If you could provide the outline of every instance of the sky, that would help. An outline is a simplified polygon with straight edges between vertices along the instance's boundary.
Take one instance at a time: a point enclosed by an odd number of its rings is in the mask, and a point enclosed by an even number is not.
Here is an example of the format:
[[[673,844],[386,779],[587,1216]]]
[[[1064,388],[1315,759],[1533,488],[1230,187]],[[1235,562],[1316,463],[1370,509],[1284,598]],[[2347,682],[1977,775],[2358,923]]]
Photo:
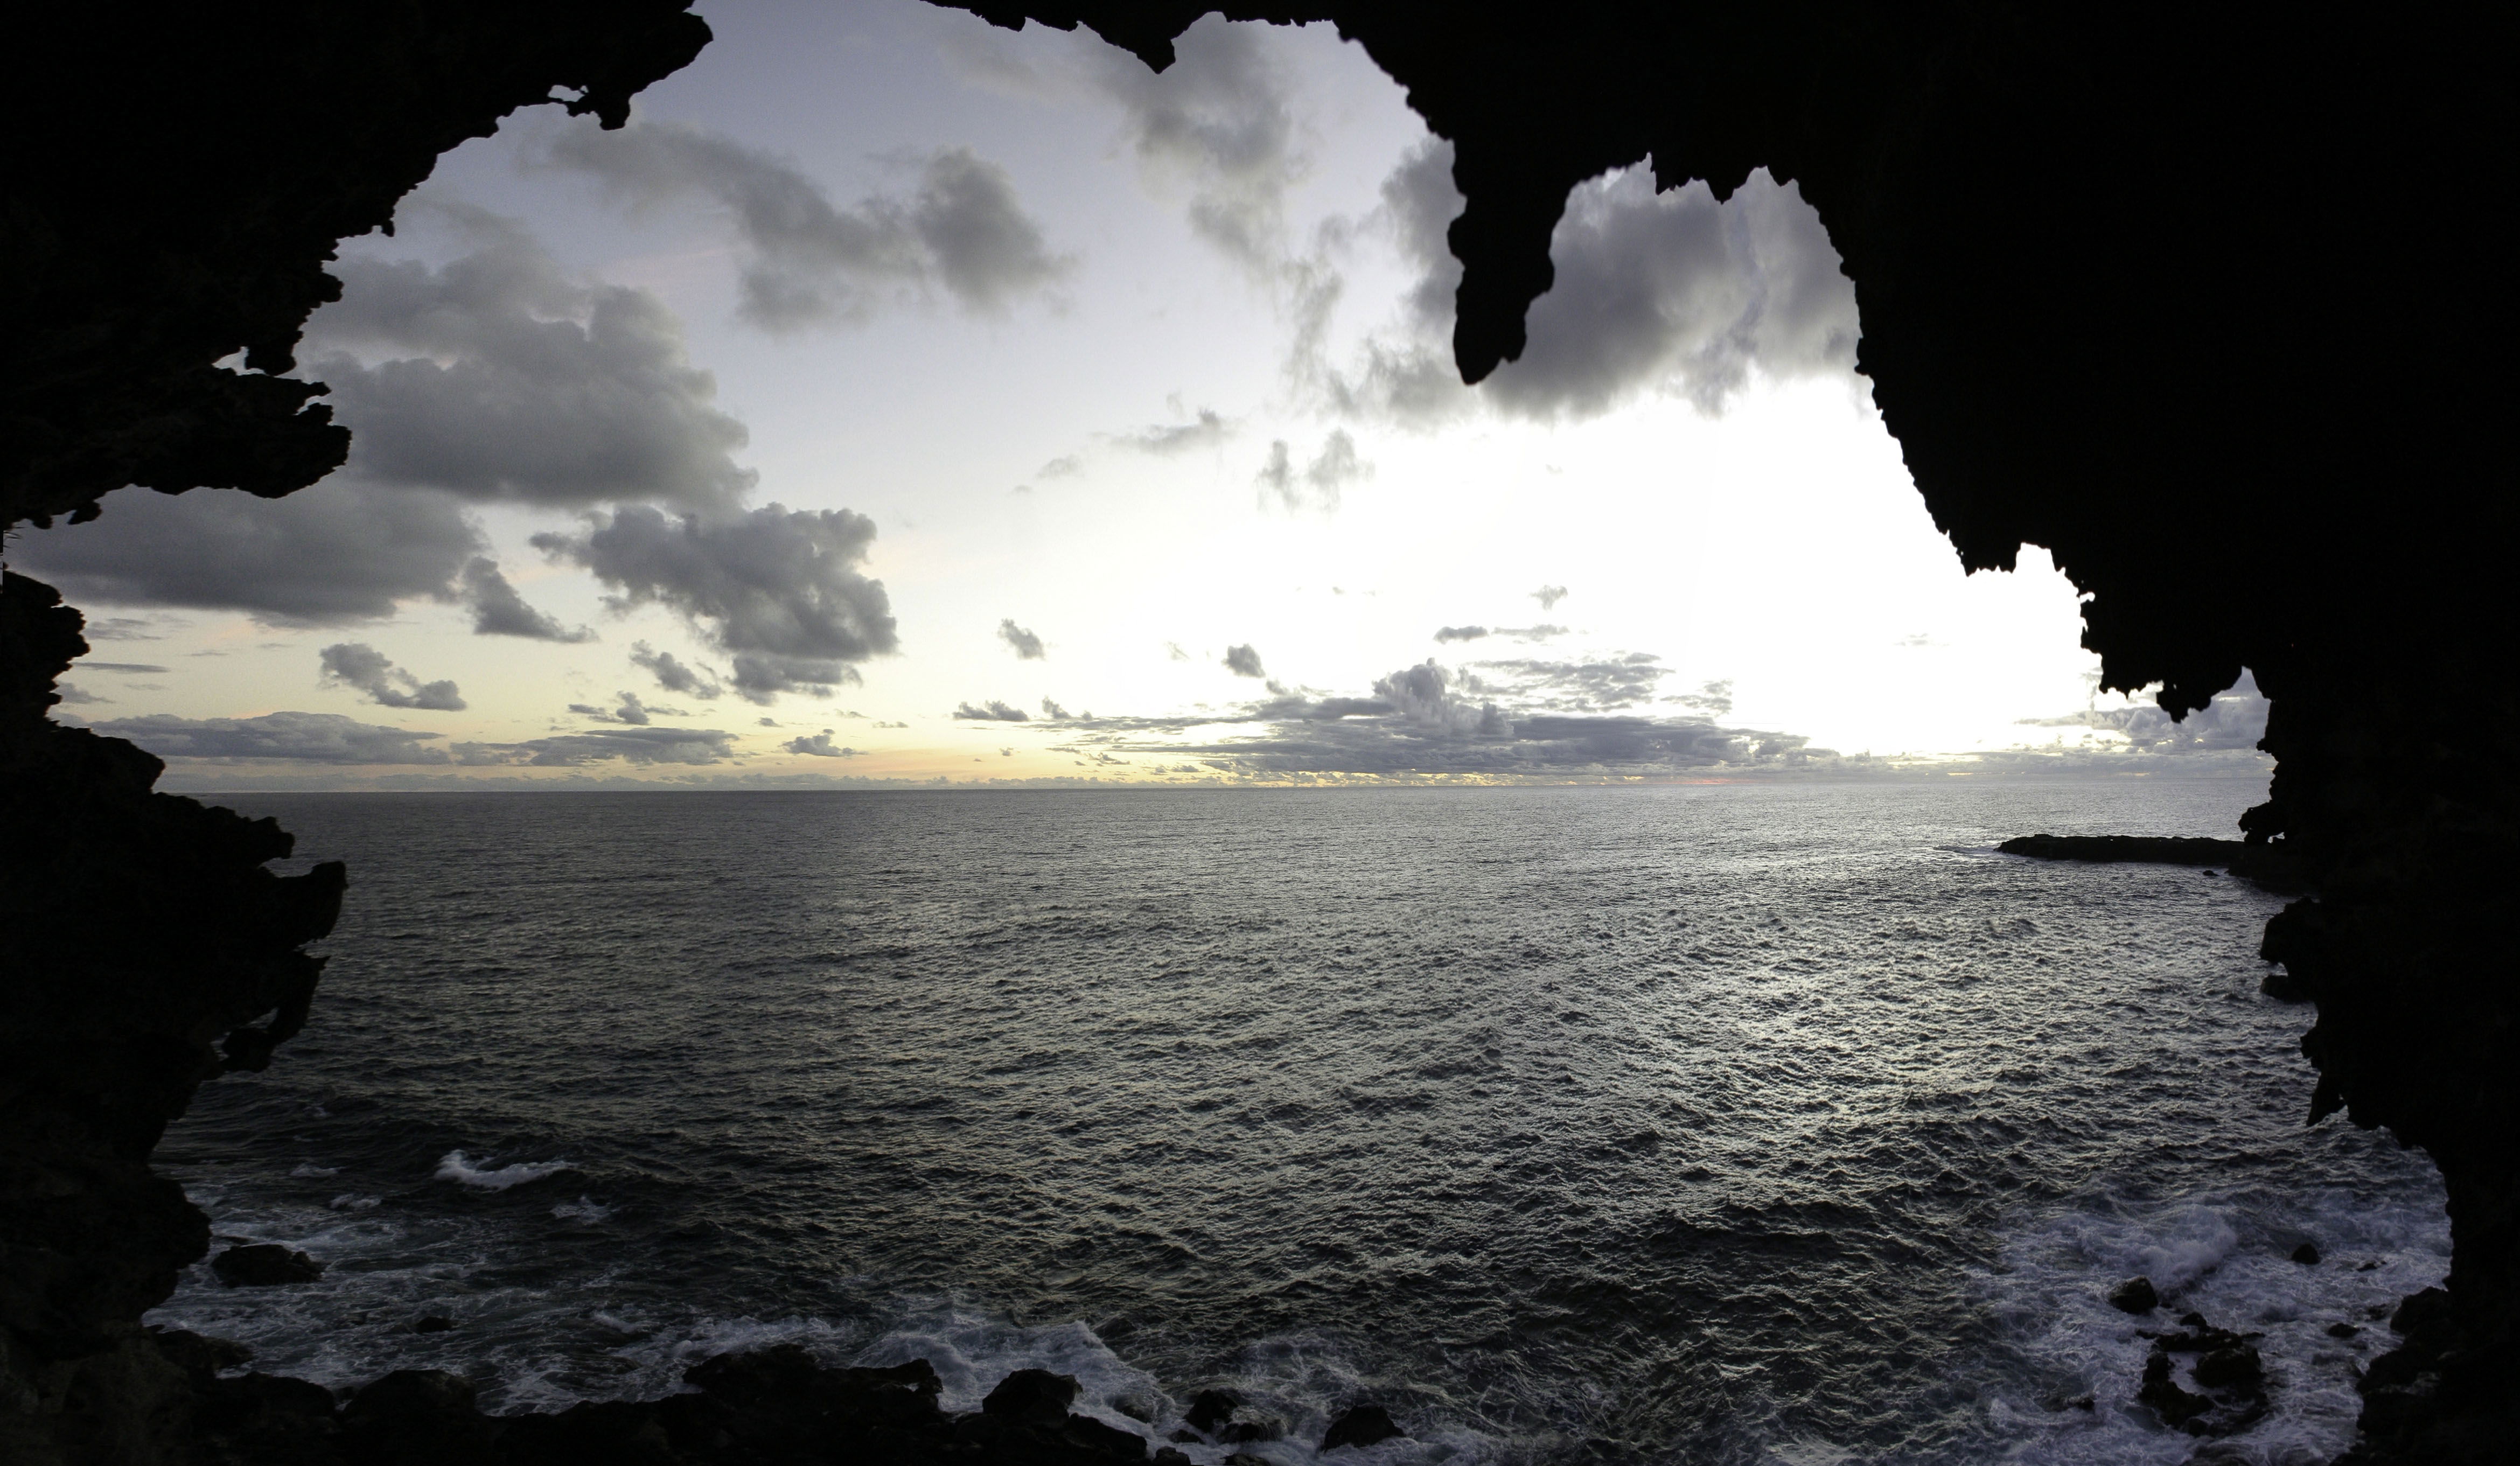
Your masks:
[[[2248,682],[2179,726],[2138,696],[2097,696],[2072,587],[2034,547],[2015,572],[1966,575],[1924,511],[1853,362],[1862,325],[1824,228],[1792,187],[1761,175],[1721,205],[1700,183],[1657,195],[1642,164],[1579,186],[1552,246],[1558,282],[1532,309],[1527,353],[1473,390],[1451,370],[1450,156],[1365,56],[1327,28],[1197,22],[1163,75],[1083,31],[1009,30],[909,0],[813,4],[703,3],[717,38],[692,67],[647,90],[621,132],[543,107],[448,155],[384,234],[342,244],[343,298],[313,317],[298,361],[355,435],[342,470],[280,502],[221,491],[110,495],[100,520],[12,536],[9,565],[61,586],[91,625],[58,712],[167,758],[166,786],[197,791],[674,783],[708,786],[1111,782],[1540,781],[2108,772],[2262,777],[2265,704]]]

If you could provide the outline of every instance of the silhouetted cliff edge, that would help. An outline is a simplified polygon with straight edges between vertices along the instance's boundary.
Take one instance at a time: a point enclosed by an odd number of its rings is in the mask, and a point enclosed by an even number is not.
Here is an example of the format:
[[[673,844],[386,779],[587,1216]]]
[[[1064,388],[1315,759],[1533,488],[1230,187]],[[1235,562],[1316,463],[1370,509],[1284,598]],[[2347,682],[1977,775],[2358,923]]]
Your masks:
[[[2086,638],[2115,689],[2159,683],[2174,714],[2198,707],[2249,666],[2272,700],[2272,797],[2243,822],[2249,841],[2279,843],[2313,891],[2270,924],[2265,949],[2316,1001],[2314,1120],[2340,1109],[2432,1153],[2449,1183],[2456,1255],[2446,1298],[2369,1378],[2361,1461],[2505,1459],[2520,1290],[2520,1068],[2512,1053],[2519,698],[2494,654],[2512,643],[2515,495],[2502,444],[2513,287],[2497,218],[2512,174],[2511,19],[2478,6],[2360,14],[2350,24],[2234,10],[1922,4],[1454,6],[1420,0],[1217,6],[1235,19],[1333,20],[1394,76],[1458,155],[1459,364],[1475,381],[1517,354],[1568,186],[1649,155],[1666,183],[1703,177],[1727,194],[1756,165],[1797,182],[1822,217],[1859,291],[1865,372],[1929,508],[1970,567],[2008,568],[2022,544],[2043,545],[2089,596]],[[611,123],[638,87],[690,60],[707,31],[670,0],[395,0],[47,9],[13,22],[0,281],[0,523],[83,512],[121,486],[288,493],[339,464],[346,440],[306,384],[213,366],[241,346],[258,371],[285,371],[305,312],[332,295],[331,242],[375,227],[444,150],[561,86]],[[259,869],[286,836],[149,790],[154,760],[48,723],[49,686],[77,631],[46,588],[12,576],[0,628],[8,737],[3,768],[9,1097],[0,1149],[0,1433],[21,1459],[138,1460],[178,1439],[157,1411],[185,1375],[134,1342],[137,1316],[202,1244],[198,1215],[145,1170],[147,1148],[206,1072],[267,1057],[316,975],[294,948],[328,921],[338,876],[281,882]],[[988,3],[968,7],[999,22],[1087,23],[1161,67],[1200,0]]]

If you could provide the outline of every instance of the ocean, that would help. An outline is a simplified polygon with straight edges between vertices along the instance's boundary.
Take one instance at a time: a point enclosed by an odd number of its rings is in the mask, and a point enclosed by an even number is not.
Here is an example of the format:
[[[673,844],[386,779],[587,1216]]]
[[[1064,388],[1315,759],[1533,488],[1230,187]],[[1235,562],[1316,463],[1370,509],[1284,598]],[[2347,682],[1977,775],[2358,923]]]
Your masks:
[[[314,1284],[229,1290],[199,1266],[150,1319],[249,1344],[256,1368],[344,1387],[410,1365],[466,1373],[494,1411],[666,1394],[699,1357],[794,1341],[833,1363],[929,1359],[962,1410],[1015,1367],[1076,1374],[1085,1412],[1162,1442],[1197,1389],[1227,1385],[1285,1428],[1278,1442],[1181,1447],[1203,1466],[1238,1450],[1299,1466],[1341,1406],[1384,1403],[1411,1437],[1327,1458],[1346,1462],[2183,1463],[2199,1444],[2135,1401],[2148,1341],[2181,1311],[2261,1336],[2272,1412],[2229,1443],[2232,1462],[2322,1461],[2352,1440],[2355,1368],[2388,1347],[2387,1307],[2447,1273],[2449,1230],[2432,1164],[2338,1118],[2305,1129],[2313,1074],[2295,1045],[2312,1012],[2261,996],[2260,929],[2281,901],[2225,875],[2182,867],[2036,864],[1992,849],[2015,833],[2225,834],[2260,789],[2243,782],[1948,780],[1561,788],[276,795],[233,799],[298,833],[297,860],[346,859],[352,886],[311,1023],[266,1073],[210,1084],[158,1151],[221,1240],[287,1242],[328,1264]],[[2150,1320],[2110,1309],[2103,1294],[2142,1272],[2174,1303]]]

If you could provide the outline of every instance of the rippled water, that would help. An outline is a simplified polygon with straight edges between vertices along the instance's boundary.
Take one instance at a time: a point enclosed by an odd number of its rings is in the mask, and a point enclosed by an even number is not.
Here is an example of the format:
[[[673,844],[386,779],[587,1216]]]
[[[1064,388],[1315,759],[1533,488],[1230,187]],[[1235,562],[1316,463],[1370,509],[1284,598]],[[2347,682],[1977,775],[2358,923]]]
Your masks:
[[[312,1023],[269,1074],[212,1085],[160,1153],[225,1236],[301,1245],[332,1266],[306,1288],[224,1291],[200,1267],[156,1318],[251,1342],[260,1367],[343,1384],[415,1363],[472,1373],[496,1408],[669,1391],[689,1360],[751,1341],[801,1339],[834,1361],[931,1358],[959,1408],[1024,1363],[1078,1373],[1104,1419],[1162,1435],[1195,1387],[1230,1382],[1287,1421],[1290,1439],[1247,1449],[1292,1465],[1343,1402],[1383,1401],[1413,1432],[1367,1459],[2182,1462],[2195,1445],[2134,1403],[2145,1344],[2099,1294],[2141,1270],[2220,1324],[2264,1332],[2277,1412],[2241,1441],[2260,1461],[2323,1458],[2351,1437],[2351,1364],[2386,1346],[2370,1311],[2446,1272],[2448,1230],[2430,1164],[2338,1121],[2304,1130],[2311,1075],[2294,1047],[2309,1012],[2260,997],[2256,941],[2274,898],[2191,868],[2040,865],[1991,851],[2015,832],[2228,833],[2250,787],[2109,783],[1418,790],[270,796],[240,801],[300,832],[300,859],[348,859],[353,890]]]

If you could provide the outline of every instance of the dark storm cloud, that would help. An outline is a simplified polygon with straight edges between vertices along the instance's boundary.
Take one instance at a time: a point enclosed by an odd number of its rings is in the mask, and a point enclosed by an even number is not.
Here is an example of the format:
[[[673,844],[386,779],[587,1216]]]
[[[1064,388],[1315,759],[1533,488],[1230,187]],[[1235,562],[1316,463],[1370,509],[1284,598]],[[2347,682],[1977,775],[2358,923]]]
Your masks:
[[[323,683],[355,689],[380,705],[409,709],[462,711],[467,705],[451,679],[425,683],[365,644],[342,643],[324,647],[320,653]]]
[[[858,756],[858,751],[851,747],[835,746],[832,741],[833,730],[828,728],[813,735],[800,735],[785,742],[781,746],[784,750],[793,754],[821,757],[844,758]]]
[[[896,649],[897,637],[883,586],[859,570],[877,531],[871,518],[846,511],[793,511],[776,504],[726,518],[671,517],[651,506],[620,507],[581,535],[536,534],[531,543],[548,554],[585,566],[614,592],[616,609],[653,602],[678,611],[731,660],[735,689],[750,700],[766,703],[787,690],[829,696],[838,684],[859,680],[853,664]]]
[[[563,767],[619,759],[638,766],[660,764],[711,765],[732,756],[733,734],[718,731],[631,727],[562,734],[510,743],[471,742],[453,744],[454,761],[467,765],[523,765],[541,767]]]
[[[2253,673],[2244,672],[2239,682],[2180,722],[2157,706],[2099,709],[2054,718],[2020,720],[2024,727],[2085,727],[2121,733],[2135,751],[2147,754],[2182,755],[2255,749],[2265,734],[2270,705],[2255,684]]]
[[[704,699],[716,699],[724,690],[716,679],[680,661],[669,652],[656,651],[646,642],[634,643],[630,660],[635,664],[650,671],[665,690],[685,693]]]
[[[1245,644],[1229,647],[1224,658],[1225,666],[1238,677],[1260,679],[1267,677],[1260,656],[1252,645]]]
[[[389,617],[399,600],[446,594],[456,572],[480,547],[479,536],[456,501],[441,493],[397,491],[336,477],[276,502],[223,490],[199,490],[180,496],[135,493],[111,496],[100,519],[21,535],[14,559],[80,601],[242,610],[267,623],[295,626],[339,625]]]
[[[1029,722],[1029,716],[1025,711],[999,700],[993,699],[977,705],[967,701],[959,704],[951,716],[957,720],[1013,722]]]
[[[248,719],[192,719],[164,714],[85,724],[97,733],[124,738],[162,758],[273,759],[342,765],[369,764],[443,765],[451,762],[447,749],[423,746],[422,740],[439,738],[440,733],[362,723],[340,715],[284,711]]]
[[[557,619],[527,603],[502,573],[496,560],[477,556],[466,564],[461,576],[461,597],[473,615],[473,629],[476,635],[499,635],[572,644],[595,641],[595,634],[588,628],[565,629]]]
[[[728,211],[746,253],[740,275],[741,312],[747,320],[771,330],[864,320],[885,301],[941,290],[968,312],[996,315],[1021,296],[1043,290],[1066,274],[1072,262],[1050,251],[1039,227],[1025,212],[1004,168],[961,148],[942,148],[924,158],[916,190],[907,198],[870,198],[849,208],[834,206],[820,187],[794,164],[725,137],[671,122],[643,121],[616,131],[568,126],[557,135],[551,159],[592,174],[616,196],[642,205],[692,195],[710,199]]]
[[[659,298],[641,289],[572,281],[519,227],[478,212],[450,210],[483,243],[474,252],[435,270],[420,262],[354,257],[332,267],[344,281],[343,298],[310,319],[311,373],[330,384],[335,409],[355,434],[345,472],[376,483],[444,489],[473,500],[576,506],[607,500],[654,500],[694,508],[731,507],[754,482],[729,456],[748,440],[743,424],[714,408],[714,376],[689,364],[679,324]]]
[[[998,635],[1019,658],[1029,660],[1046,658],[1046,650],[1041,638],[1033,632],[1020,626],[1010,618],[1004,618],[998,630]]]

